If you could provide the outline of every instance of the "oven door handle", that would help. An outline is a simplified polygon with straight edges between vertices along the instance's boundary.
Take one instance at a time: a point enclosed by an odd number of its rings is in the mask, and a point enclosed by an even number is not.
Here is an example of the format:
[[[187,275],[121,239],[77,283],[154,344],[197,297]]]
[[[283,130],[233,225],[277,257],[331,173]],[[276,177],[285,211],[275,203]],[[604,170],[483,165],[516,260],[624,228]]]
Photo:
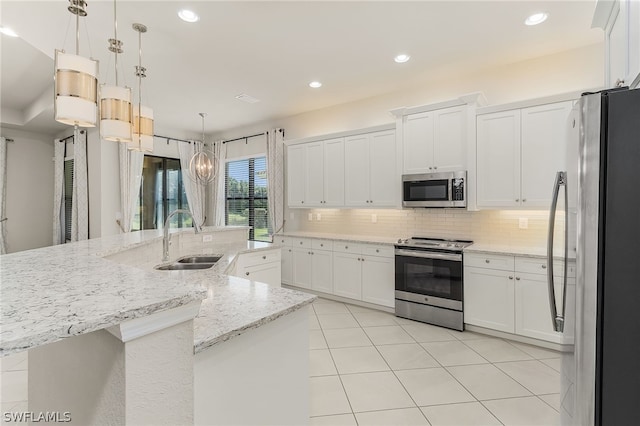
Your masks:
[[[415,257],[431,259],[449,260],[454,261],[462,261],[462,255],[460,254],[439,253],[422,251],[395,249],[395,255],[398,256]]]

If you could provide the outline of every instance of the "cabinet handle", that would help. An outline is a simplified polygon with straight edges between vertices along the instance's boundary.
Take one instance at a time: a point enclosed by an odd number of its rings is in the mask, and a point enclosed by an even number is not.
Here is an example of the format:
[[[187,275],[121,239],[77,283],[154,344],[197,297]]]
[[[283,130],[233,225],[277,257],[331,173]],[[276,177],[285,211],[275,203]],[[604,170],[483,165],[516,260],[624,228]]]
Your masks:
[[[519,282],[520,278],[521,277],[516,277],[516,281],[517,279]]]
[[[288,251],[291,252],[293,250],[289,249]]]
[[[379,249],[376,249],[376,253],[379,253]]]
[[[437,166],[434,166],[434,170],[437,170]]]
[[[541,265],[542,269],[546,269],[548,267],[545,265]]]
[[[362,258],[361,261],[364,262],[365,260],[365,258]]]
[[[490,260],[489,259],[485,259],[485,263],[490,263]]]
[[[360,261],[360,258],[357,258],[357,261]]]
[[[320,244],[321,247],[323,247],[323,244]]]
[[[302,241],[298,243],[301,245],[304,243]]]
[[[345,249],[348,249],[348,246],[345,246]]]
[[[262,256],[263,259],[266,259],[266,256]]]
[[[618,78],[615,83],[615,87],[620,87],[624,86],[625,82],[625,80],[623,79]]]
[[[521,201],[519,199],[515,199],[516,203],[517,202]]]
[[[251,274],[248,272],[246,272],[245,275],[248,276]]]
[[[526,199],[522,199],[522,202],[526,202],[527,200]]]
[[[429,170],[432,170],[432,167],[429,167]]]
[[[511,280],[513,280],[513,276],[511,276],[507,277]]]
[[[304,203],[304,200],[302,200],[301,203]]]

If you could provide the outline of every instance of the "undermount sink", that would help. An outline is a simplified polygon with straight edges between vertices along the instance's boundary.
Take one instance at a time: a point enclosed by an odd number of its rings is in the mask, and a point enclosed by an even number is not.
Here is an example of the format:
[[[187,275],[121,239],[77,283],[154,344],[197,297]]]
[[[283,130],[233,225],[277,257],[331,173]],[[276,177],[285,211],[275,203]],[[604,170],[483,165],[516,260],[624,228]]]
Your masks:
[[[215,263],[173,263],[165,265],[157,266],[156,265],[155,269],[160,270],[198,270],[211,268]]]
[[[178,260],[178,263],[183,264],[196,264],[209,263],[213,264],[220,260],[222,256],[214,256],[212,255],[208,256],[205,255],[201,256],[190,256],[184,257]]]

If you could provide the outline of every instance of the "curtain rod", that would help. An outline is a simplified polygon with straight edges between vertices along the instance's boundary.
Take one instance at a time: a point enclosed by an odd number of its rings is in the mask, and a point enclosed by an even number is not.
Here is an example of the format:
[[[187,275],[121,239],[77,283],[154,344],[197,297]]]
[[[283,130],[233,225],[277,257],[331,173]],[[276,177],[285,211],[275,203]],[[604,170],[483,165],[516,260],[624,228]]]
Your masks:
[[[229,142],[232,142],[241,140],[245,140],[245,141],[250,138],[265,135],[266,133],[267,132],[263,132],[261,133],[255,134],[253,135],[245,136],[233,139],[223,141],[222,143],[225,144]],[[278,131],[282,133],[284,138],[285,129],[278,129]]]
[[[176,142],[192,143],[192,141],[181,139],[165,136],[153,134],[154,137],[163,138],[167,140],[167,144],[170,140],[178,141]]]
[[[14,139],[10,138],[5,138],[6,142],[14,142]]]
[[[70,136],[60,139],[59,138],[59,142],[65,142],[70,139],[73,139],[74,137],[74,135],[70,135]],[[84,134],[85,132],[85,130],[80,130],[80,134]]]

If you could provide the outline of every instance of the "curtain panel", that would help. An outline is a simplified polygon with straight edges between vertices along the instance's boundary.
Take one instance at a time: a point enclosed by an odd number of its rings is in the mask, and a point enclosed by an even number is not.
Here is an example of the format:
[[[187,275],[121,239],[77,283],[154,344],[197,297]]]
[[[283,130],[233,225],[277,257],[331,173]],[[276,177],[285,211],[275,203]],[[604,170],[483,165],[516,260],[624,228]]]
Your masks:
[[[213,225],[221,227],[226,225],[225,217],[226,203],[225,184],[226,162],[226,146],[221,139],[213,143],[212,149],[216,162],[215,171],[216,169],[216,175],[212,185],[212,189],[211,194],[213,201],[211,204],[213,208],[212,217],[213,215]]]
[[[271,230],[272,234],[279,232],[284,225],[284,140],[281,129],[274,129],[267,132],[267,172],[268,210]]]
[[[71,241],[79,241],[88,239],[89,235],[89,219],[88,196],[87,159],[87,130],[75,131],[74,140],[74,176],[73,183],[72,216]]]
[[[123,232],[131,232],[132,224],[139,201],[139,195],[141,183],[144,158],[144,153],[137,151],[129,151],[126,143],[119,143],[120,191],[122,218],[120,226]]]
[[[54,139],[54,185],[53,208],[53,237],[52,241],[53,245],[63,244],[65,242],[64,191],[64,167],[65,145],[60,139]]]
[[[5,137],[0,137],[0,254],[7,254],[7,231],[6,202],[7,169],[7,141]]]
[[[194,219],[195,224],[200,227],[204,224],[205,216],[205,192],[205,186],[197,183],[192,180],[189,175],[189,168],[190,162],[195,153],[201,150],[203,146],[201,142],[194,141],[190,143],[179,143],[178,146],[183,184],[187,198],[188,205]]]

